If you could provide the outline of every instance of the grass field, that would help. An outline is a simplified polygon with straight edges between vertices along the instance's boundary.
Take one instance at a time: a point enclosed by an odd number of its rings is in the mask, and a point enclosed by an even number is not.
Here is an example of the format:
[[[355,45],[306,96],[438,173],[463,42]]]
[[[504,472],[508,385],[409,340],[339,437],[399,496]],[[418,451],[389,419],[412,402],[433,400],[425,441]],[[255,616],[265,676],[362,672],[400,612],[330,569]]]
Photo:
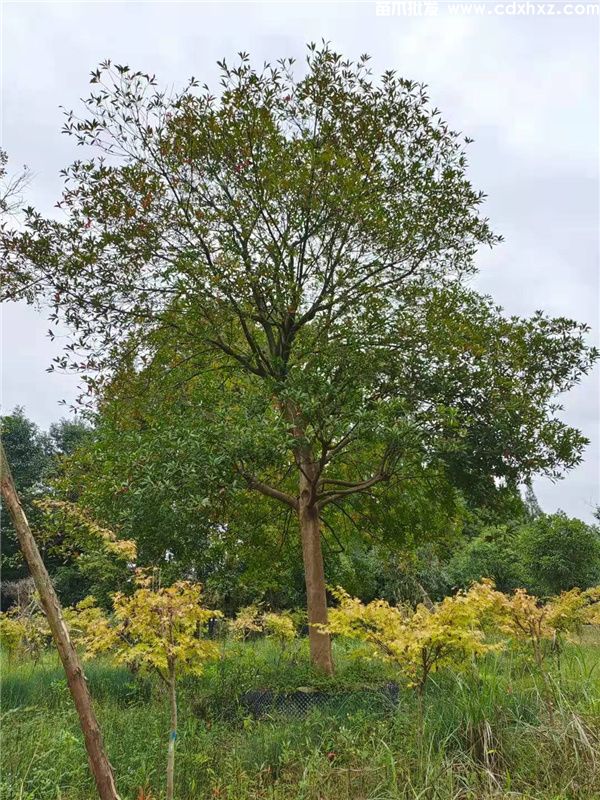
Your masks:
[[[600,797],[600,643],[588,641],[566,646],[559,659],[550,658],[545,679],[518,652],[489,656],[460,675],[439,672],[428,687],[422,705],[411,689],[401,689],[397,704],[364,689],[395,679],[387,668],[357,658],[354,649],[336,645],[337,674],[332,680],[317,676],[310,670],[303,641],[284,654],[273,642],[261,641],[225,646],[223,660],[210,666],[202,677],[180,684],[180,726],[177,750],[176,793],[178,800],[222,798],[229,800],[345,800],[534,798],[541,800],[593,800]],[[46,655],[37,664],[2,661],[2,698],[1,797],[5,800],[90,800],[95,796],[88,772],[84,748],[62,672],[53,653]],[[123,800],[163,797],[168,714],[161,688],[152,679],[134,677],[126,670],[98,661],[86,665],[88,677]],[[299,717],[281,712],[257,720],[237,702],[241,692],[254,689],[292,690],[300,687],[318,688],[333,694],[332,701]]]

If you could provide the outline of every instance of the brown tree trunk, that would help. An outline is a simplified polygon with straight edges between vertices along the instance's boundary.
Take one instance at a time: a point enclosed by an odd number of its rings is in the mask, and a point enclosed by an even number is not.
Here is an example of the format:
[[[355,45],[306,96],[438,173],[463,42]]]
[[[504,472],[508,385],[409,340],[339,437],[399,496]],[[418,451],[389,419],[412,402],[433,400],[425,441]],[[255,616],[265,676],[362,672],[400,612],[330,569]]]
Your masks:
[[[326,589],[321,542],[320,524],[318,510],[313,506],[300,509],[299,516],[307,599],[307,607],[309,627],[309,643],[311,660],[312,664],[327,674],[333,674],[333,662],[330,635],[320,630],[315,625],[326,625],[328,620],[327,610]]]
[[[310,654],[312,664],[327,674],[334,674],[330,636],[314,625],[326,625],[328,620],[327,609],[326,588],[322,550],[320,517],[318,508],[313,498],[313,493],[305,474],[301,472],[298,515],[299,519],[306,587]]]
[[[316,495],[320,472],[319,466],[315,461],[311,447],[306,443],[304,426],[301,415],[295,405],[289,401],[282,406],[282,412],[291,425],[291,432],[297,442],[294,452],[294,456],[299,472],[299,494],[296,508],[299,520],[307,601],[307,609],[309,628],[309,641],[311,664],[327,674],[333,674],[334,670],[330,635],[313,626],[326,625],[328,621],[326,590],[322,550],[320,516]]]
[[[88,756],[89,765],[95,781],[99,797],[103,800],[119,800],[114,781],[111,767],[104,750],[101,733],[92,705],[91,698],[84,674],[77,654],[70,640],[68,631],[63,619],[60,604],[38,549],[19,499],[2,444],[0,441],[0,470],[1,496],[12,519],[21,549],[26,560],[37,590],[65,671],[68,685],[77,710]]]

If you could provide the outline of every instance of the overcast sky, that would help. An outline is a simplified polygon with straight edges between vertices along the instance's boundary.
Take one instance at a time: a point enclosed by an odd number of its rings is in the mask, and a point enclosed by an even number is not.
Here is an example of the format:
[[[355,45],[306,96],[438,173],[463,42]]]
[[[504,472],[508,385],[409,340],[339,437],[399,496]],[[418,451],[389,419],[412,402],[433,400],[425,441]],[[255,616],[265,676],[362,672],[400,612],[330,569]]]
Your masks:
[[[105,57],[156,74],[161,83],[180,85],[191,75],[214,85],[216,59],[247,50],[258,63],[287,55],[303,59],[305,43],[325,38],[348,57],[371,53],[374,73],[393,68],[406,77],[428,83],[433,103],[440,108],[451,126],[476,139],[470,150],[470,178],[489,195],[486,212],[506,243],[481,256],[476,286],[491,295],[511,313],[526,315],[538,309],[588,322],[597,342],[599,326],[599,15],[570,13],[565,5],[554,2],[551,15],[539,13],[518,16],[518,3],[473,4],[460,10],[450,3],[296,2],[245,3],[25,2],[2,3],[3,93],[2,141],[14,166],[27,163],[35,175],[26,199],[49,214],[62,189],[58,171],[79,155],[68,138],[60,134],[62,115],[59,106],[74,107],[87,91],[88,72]],[[42,428],[65,413],[57,401],[75,397],[74,379],[44,371],[62,344],[48,340],[45,315],[19,303],[3,308],[3,412],[19,404]],[[600,430],[598,370],[565,398],[564,420],[581,428],[591,440],[584,463],[556,485],[542,479],[534,485],[544,511],[559,509],[588,520],[599,498]]]

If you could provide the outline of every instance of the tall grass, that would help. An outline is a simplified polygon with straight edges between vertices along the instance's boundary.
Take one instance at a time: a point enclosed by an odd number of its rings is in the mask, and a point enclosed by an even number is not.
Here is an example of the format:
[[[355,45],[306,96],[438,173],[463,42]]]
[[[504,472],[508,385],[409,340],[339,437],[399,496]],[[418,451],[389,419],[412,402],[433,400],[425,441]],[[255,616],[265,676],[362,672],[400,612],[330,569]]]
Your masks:
[[[178,743],[177,797],[181,800],[216,798],[235,800],[493,800],[515,798],[534,800],[593,800],[600,797],[600,647],[594,643],[567,646],[545,681],[518,652],[491,656],[460,674],[438,673],[427,690],[422,709],[412,690],[401,690],[396,706],[373,702],[373,695],[359,690],[393,678],[380,664],[357,659],[353,648],[337,646],[338,671],[334,679],[315,675],[309,667],[304,642],[285,655],[272,643],[261,641],[227,647],[221,662],[212,665],[200,679],[186,681],[181,692],[181,724]],[[81,738],[62,675],[54,657],[47,656],[36,666],[3,662],[1,797],[10,800],[90,800],[94,797]],[[157,800],[162,796],[168,716],[165,698],[158,684],[98,661],[88,665],[87,672],[123,800],[135,800],[141,791]],[[344,693],[344,703],[332,704],[296,718],[279,713],[259,720],[248,717],[237,700],[243,690],[270,688],[286,691],[301,686]]]

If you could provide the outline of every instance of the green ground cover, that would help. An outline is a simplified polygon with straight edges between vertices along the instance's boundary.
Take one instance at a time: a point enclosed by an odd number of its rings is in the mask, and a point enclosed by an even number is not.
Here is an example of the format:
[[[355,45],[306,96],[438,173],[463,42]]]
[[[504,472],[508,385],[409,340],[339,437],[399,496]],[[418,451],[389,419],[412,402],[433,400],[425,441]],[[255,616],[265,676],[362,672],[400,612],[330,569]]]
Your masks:
[[[223,659],[209,666],[203,676],[182,682],[176,796],[181,800],[224,798],[231,800],[347,800],[529,798],[542,800],[592,800],[600,797],[600,642],[583,640],[548,660],[545,678],[517,651],[489,656],[459,675],[442,671],[433,677],[421,705],[413,690],[401,688],[397,703],[365,690],[394,679],[389,668],[357,657],[356,649],[336,643],[336,677],[319,677],[309,668],[305,642],[300,641],[283,652],[274,642],[260,641],[225,645]],[[91,800],[94,795],[76,717],[57,658],[49,652],[38,663],[2,661],[2,797],[8,800]],[[87,664],[87,673],[123,800],[162,797],[169,711],[161,689],[155,682],[99,660]],[[257,720],[237,700],[243,692],[270,688],[284,693],[302,687],[332,693],[332,700],[300,716],[277,711]]]

